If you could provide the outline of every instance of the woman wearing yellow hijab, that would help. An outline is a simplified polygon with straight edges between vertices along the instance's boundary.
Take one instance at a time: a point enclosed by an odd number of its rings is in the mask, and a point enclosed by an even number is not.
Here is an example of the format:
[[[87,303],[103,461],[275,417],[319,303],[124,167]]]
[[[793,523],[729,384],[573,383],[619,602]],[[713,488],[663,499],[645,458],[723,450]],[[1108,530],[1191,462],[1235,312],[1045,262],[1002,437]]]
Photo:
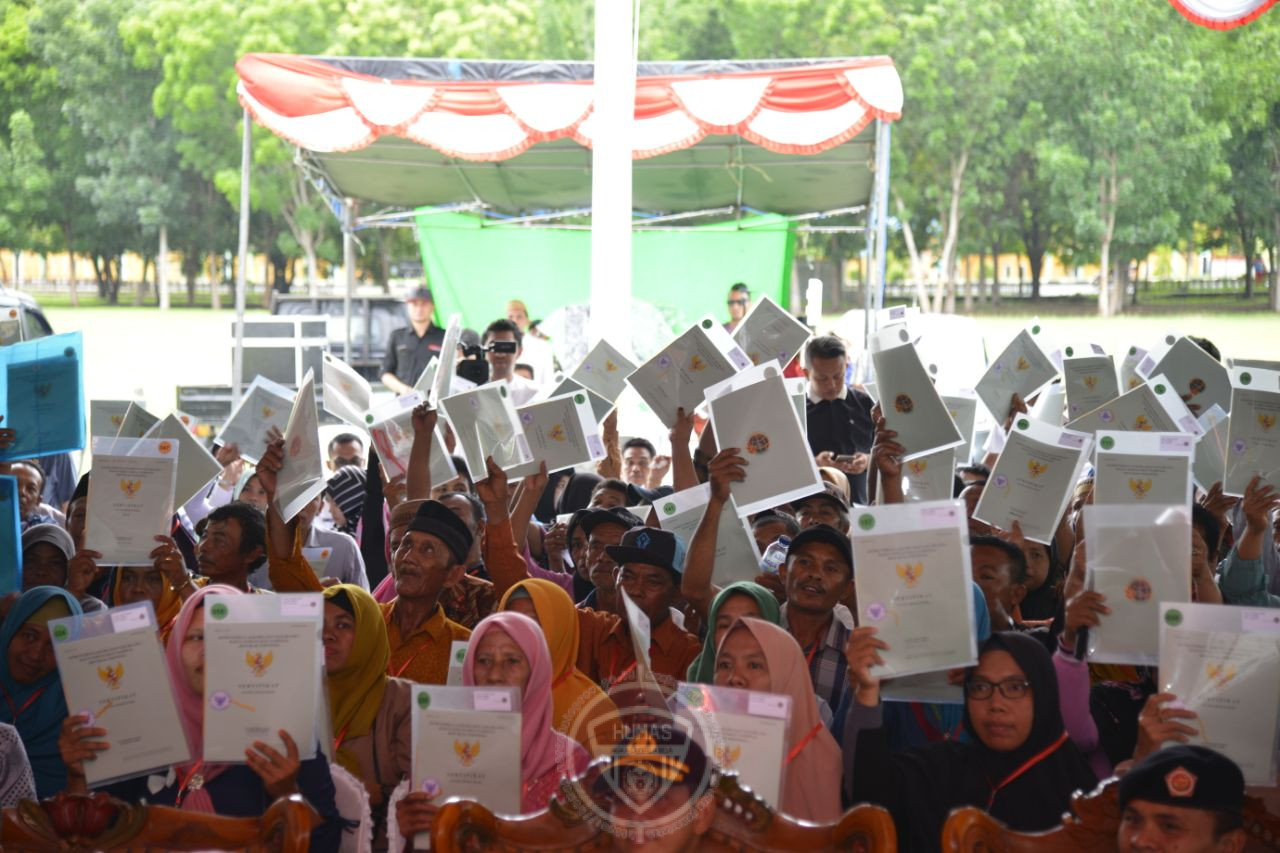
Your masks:
[[[386,804],[394,787],[410,773],[412,740],[410,704],[412,685],[408,681],[386,675],[390,653],[385,624],[378,604],[368,592],[356,585],[342,584],[324,589],[325,604],[323,638],[329,702],[334,734],[333,759],[362,781],[368,791],[375,825],[373,835],[375,846],[385,842]]]
[[[518,612],[538,622],[546,638],[552,666],[553,728],[577,741],[595,757],[608,753],[610,745],[618,739],[613,734],[613,725],[618,719],[617,707],[604,692],[574,665],[578,657],[580,639],[577,612],[572,600],[560,586],[549,580],[533,578],[522,581],[509,589],[500,602],[499,609]]]

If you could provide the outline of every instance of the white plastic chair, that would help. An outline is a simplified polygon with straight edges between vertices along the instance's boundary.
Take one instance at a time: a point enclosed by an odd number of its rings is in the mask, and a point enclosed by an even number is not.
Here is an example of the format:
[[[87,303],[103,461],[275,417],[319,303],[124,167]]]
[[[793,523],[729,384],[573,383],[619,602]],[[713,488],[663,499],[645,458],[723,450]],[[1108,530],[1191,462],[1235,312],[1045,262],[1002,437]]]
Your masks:
[[[343,832],[340,850],[344,853],[371,853],[372,849],[373,823],[368,792],[362,782],[347,770],[338,764],[330,764],[330,771],[336,791],[335,797],[337,809],[344,820],[358,822],[358,827]]]

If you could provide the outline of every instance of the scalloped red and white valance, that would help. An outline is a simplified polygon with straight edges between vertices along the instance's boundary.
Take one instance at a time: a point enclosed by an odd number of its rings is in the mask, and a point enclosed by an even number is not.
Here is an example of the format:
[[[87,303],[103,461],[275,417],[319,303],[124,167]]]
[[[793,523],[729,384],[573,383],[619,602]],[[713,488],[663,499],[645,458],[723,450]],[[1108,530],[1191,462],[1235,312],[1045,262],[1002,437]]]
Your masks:
[[[537,143],[568,138],[588,148],[592,143],[592,81],[553,82],[388,80],[345,70],[315,58],[275,54],[247,54],[237,63],[239,100],[257,123],[300,147],[314,152],[345,152],[364,148],[383,136],[403,137],[455,158],[476,161],[497,161],[515,157]],[[849,141],[875,119],[894,121],[901,117],[903,91],[897,71],[889,57],[869,57],[826,64],[707,75],[647,76],[638,77],[632,154],[638,160],[692,147],[711,134],[733,134],[777,154],[817,154]]]
[[[1275,4],[1278,0],[1170,0],[1170,2],[1182,15],[1195,24],[1214,29],[1225,30],[1241,26],[1254,20]]]

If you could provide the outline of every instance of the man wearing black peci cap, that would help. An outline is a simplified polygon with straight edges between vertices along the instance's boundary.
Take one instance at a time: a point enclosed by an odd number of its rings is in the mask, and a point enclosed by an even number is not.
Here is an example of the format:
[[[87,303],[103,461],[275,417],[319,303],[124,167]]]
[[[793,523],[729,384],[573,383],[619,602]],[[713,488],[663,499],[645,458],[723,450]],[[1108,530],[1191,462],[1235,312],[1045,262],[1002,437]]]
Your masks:
[[[440,356],[444,338],[445,330],[433,323],[434,303],[432,292],[427,287],[417,287],[406,298],[406,308],[410,322],[409,326],[397,329],[391,333],[381,367],[381,381],[396,394],[406,394],[413,390],[413,386],[433,356]]]
[[[835,608],[851,588],[853,567],[851,543],[848,535],[827,524],[817,524],[801,531],[790,543],[786,560],[786,602],[782,607],[782,624],[799,643],[807,661],[816,694],[834,708],[838,706],[847,680],[847,664],[845,650],[851,630],[835,614]]]
[[[1247,841],[1242,814],[1245,786],[1242,772],[1234,762],[1211,749],[1190,745],[1175,745],[1155,752],[1133,766],[1119,781],[1119,803],[1122,813],[1117,839],[1117,849],[1123,853],[1150,851],[1164,853],[1241,853]]]

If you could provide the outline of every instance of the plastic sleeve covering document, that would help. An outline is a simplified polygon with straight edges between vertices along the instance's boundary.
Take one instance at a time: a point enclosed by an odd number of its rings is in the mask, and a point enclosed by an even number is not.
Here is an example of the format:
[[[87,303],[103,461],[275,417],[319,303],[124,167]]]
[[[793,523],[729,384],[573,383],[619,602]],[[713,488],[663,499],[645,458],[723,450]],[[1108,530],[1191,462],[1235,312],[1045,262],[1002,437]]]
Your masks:
[[[223,446],[233,444],[237,445],[243,458],[256,465],[265,449],[272,427],[282,433],[286,427],[295,396],[294,392],[262,376],[257,376],[250,385],[218,435],[217,444]]]
[[[443,410],[451,425],[472,479],[479,480],[487,477],[486,457],[491,456],[504,471],[530,461],[532,456],[522,430],[506,382],[495,381],[442,400]]]
[[[1280,372],[1251,368],[1235,368],[1232,377],[1231,415],[1229,421],[1228,440],[1225,464],[1224,493],[1241,497],[1252,476],[1259,475],[1266,484],[1280,488]]]
[[[977,412],[978,400],[974,392],[961,390],[953,394],[943,395],[942,399],[953,422],[961,434],[963,443],[955,449],[955,460],[958,465],[968,464],[971,457]]]
[[[1163,376],[1156,376],[1146,383],[1142,383],[1126,393],[1067,423],[1069,429],[1091,433],[1101,430],[1122,431],[1186,432],[1198,436],[1200,432],[1199,425],[1186,406],[1165,381]]]
[[[744,516],[821,491],[821,483],[815,461],[805,438],[778,367],[771,364],[759,368],[767,378],[724,393],[710,400],[710,420],[718,448],[737,447],[748,462],[745,481],[731,484],[731,492],[738,514]]]
[[[127,400],[90,400],[89,405],[89,439],[100,436],[109,437],[117,437],[131,403]]]
[[[1114,432],[1100,431],[1097,436],[1093,498],[1095,504],[1122,504],[1189,505],[1192,498],[1191,464],[1195,446],[1195,437],[1184,433]]]
[[[872,338],[871,350],[882,411],[888,428],[898,433],[896,441],[905,448],[904,461],[931,455],[941,450],[950,450],[965,443],[963,437],[951,418],[947,407],[936,390],[903,326],[893,326],[878,333]]]
[[[1100,627],[1089,629],[1089,659],[1095,662],[1155,665],[1159,654],[1159,604],[1189,602],[1191,591],[1191,515],[1189,506],[1089,505],[1083,510],[1086,534],[1087,588],[1102,594],[1111,612],[1102,617]]]
[[[689,415],[703,402],[706,389],[731,377],[739,370],[750,366],[750,362],[717,322],[705,317],[699,324],[692,327],[669,344],[626,379],[665,426],[673,427],[678,407],[683,407]]]
[[[1018,521],[1026,538],[1046,544],[1050,542],[1088,458],[1093,439],[1088,435],[1049,425],[1023,416],[1015,421],[974,511],[974,517],[1002,530],[1011,530],[1014,521]]]
[[[1196,444],[1193,466],[1193,474],[1196,485],[1206,492],[1215,484],[1224,481],[1229,428],[1229,417],[1223,409],[1215,404],[1197,420],[1203,432]]]
[[[672,698],[677,719],[688,727],[693,738],[720,772],[736,773],[740,782],[776,810],[780,809],[780,797],[786,765],[787,728],[791,710],[791,696],[726,687],[680,682]]]
[[[363,427],[367,422],[365,414],[370,407],[372,392],[369,382],[343,361],[329,353],[324,353],[322,367],[323,404],[325,409],[335,416],[351,424]]]
[[[518,815],[521,811],[521,693],[516,688],[414,685],[411,703],[413,746],[411,784],[413,791],[432,794],[439,803],[454,797],[478,802],[497,814]],[[414,840],[417,849],[426,849],[428,833],[422,833]]]
[[[196,495],[202,493],[212,480],[220,474],[222,467],[203,445],[179,419],[177,415],[171,414],[154,424],[146,435],[146,439],[167,440],[173,442],[177,449],[177,472],[175,490],[175,506],[184,506]]]
[[[1180,706],[1197,713],[1197,719],[1182,721],[1199,731],[1188,742],[1202,744],[1227,756],[1239,765],[1248,784],[1274,787],[1276,779],[1277,726],[1280,707],[1280,611],[1268,608],[1248,608],[1223,605],[1166,603],[1161,605],[1159,674],[1161,692],[1174,693]]]
[[[747,356],[751,363],[757,365],[773,359],[782,369],[801,351],[811,334],[809,328],[774,302],[769,296],[765,295],[753,305],[748,314],[735,330],[732,336],[734,341]]]
[[[1140,360],[1136,370],[1143,377],[1163,375],[1182,400],[1198,415],[1214,404],[1226,407],[1230,403],[1231,383],[1226,368],[1189,338],[1170,335],[1165,336],[1162,352],[1152,351]]]
[[[514,467],[508,473],[511,478],[524,477],[537,473],[540,463],[545,462],[548,472],[570,468],[580,464],[605,458],[606,451],[598,431],[597,423],[586,390],[519,407],[517,411],[523,434],[532,456],[531,461]]]
[[[1094,354],[1073,356],[1069,354],[1064,358],[1062,372],[1067,402],[1067,418],[1073,420],[1095,409],[1120,395],[1116,370],[1112,356]]]
[[[1012,395],[1016,393],[1025,401],[1051,381],[1057,374],[1057,369],[1040,343],[1042,329],[1038,317],[1017,334],[1004,350],[990,365],[975,387],[977,394],[998,423],[1003,423],[1010,410]]]
[[[210,595],[205,598],[205,660],[204,761],[244,763],[246,749],[259,740],[284,754],[286,748],[277,732],[283,728],[294,741],[303,760],[316,754],[323,657],[320,632],[323,620],[323,597],[315,592],[272,595]]]
[[[414,436],[412,421],[413,410],[423,399],[422,392],[416,391],[400,397],[371,415],[370,436],[388,476],[392,478],[406,474]],[[429,461],[432,486],[448,482],[457,476],[457,471],[447,450],[442,431],[438,423],[433,434]]]
[[[626,388],[626,379],[637,369],[633,361],[602,339],[589,351],[569,378],[577,384],[613,404]]]
[[[154,537],[170,535],[170,522],[175,510],[174,498],[179,456],[176,442],[164,439],[120,439],[96,438],[93,443],[93,476],[89,480],[84,548],[102,553],[101,565],[152,565],[150,554],[158,545]]]
[[[4,426],[16,430],[16,440],[12,446],[0,452],[0,461],[39,457],[82,450],[85,444],[85,416],[82,373],[82,337],[79,331],[0,347],[0,403]]]
[[[296,397],[284,431],[284,461],[277,480],[276,501],[286,522],[290,520],[325,489],[323,454],[318,429],[318,414],[316,409],[313,374],[308,371]]]
[[[131,402],[127,407],[124,416],[113,437],[122,438],[142,438],[160,419],[136,403]]]
[[[718,521],[715,558],[711,582],[719,587],[738,580],[752,580],[759,572],[759,556],[756,552],[754,540],[743,518],[737,514],[730,499],[723,507]],[[702,484],[660,499],[656,504],[659,525],[678,536],[686,546],[690,545],[710,500],[710,484]]]
[[[109,748],[83,764],[87,783],[94,786],[133,777],[190,760],[189,746],[178,716],[161,645],[157,642],[155,620],[150,601],[50,621],[49,627],[63,691],[71,714],[88,714],[89,725],[104,728]]]
[[[975,619],[970,588],[972,576],[965,510],[961,501],[948,500],[855,508],[852,539],[859,626],[874,626],[890,649],[880,652],[885,664],[875,670],[885,678],[950,669],[977,663]]]

